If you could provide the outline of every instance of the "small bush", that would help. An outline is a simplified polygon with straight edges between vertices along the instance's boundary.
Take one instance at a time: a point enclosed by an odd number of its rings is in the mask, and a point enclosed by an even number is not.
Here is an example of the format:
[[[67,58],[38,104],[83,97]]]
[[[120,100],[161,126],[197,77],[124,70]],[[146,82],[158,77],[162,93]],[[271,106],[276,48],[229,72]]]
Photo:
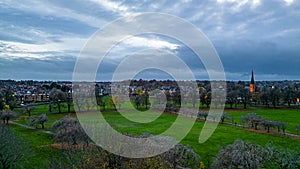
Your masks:
[[[38,125],[40,125],[42,126],[42,129],[44,129],[44,123],[49,121],[49,120],[46,114],[43,114],[37,117],[30,118],[28,122],[30,126],[35,126],[37,129]]]

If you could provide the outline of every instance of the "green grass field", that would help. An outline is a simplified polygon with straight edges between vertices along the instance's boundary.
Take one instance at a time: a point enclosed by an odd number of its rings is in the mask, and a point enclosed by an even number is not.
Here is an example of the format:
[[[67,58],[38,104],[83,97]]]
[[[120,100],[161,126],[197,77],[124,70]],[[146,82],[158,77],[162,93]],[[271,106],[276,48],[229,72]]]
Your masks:
[[[300,110],[298,109],[281,109],[261,108],[252,108],[250,109],[242,110],[228,109],[226,110],[227,114],[234,117],[234,121],[238,123],[241,123],[240,119],[242,115],[249,114],[247,113],[253,112],[257,114],[262,116],[264,118],[270,120],[285,122],[287,125],[287,132],[295,134],[298,134],[296,128],[300,123]]]
[[[182,141],[183,144],[187,144],[192,146],[197,153],[201,156],[204,161],[208,160],[208,156],[215,156],[218,152],[222,146],[225,146],[234,142],[234,140],[239,139],[259,144],[264,145],[271,142],[276,146],[284,148],[296,149],[299,148],[300,150],[300,139],[291,138],[286,136],[280,135],[275,134],[275,135],[259,133],[248,131],[240,127],[236,127],[231,125],[220,124],[212,136],[209,140],[202,144],[198,143],[198,138],[204,123],[202,122],[196,122],[193,127],[190,131],[188,135]],[[117,113],[105,113],[104,115],[107,121],[116,129],[121,132],[126,132],[136,134],[140,134],[146,132],[153,134],[158,134],[162,132],[170,126],[174,120],[175,120],[176,116],[167,114],[163,114],[160,118],[148,124],[138,124],[134,125],[134,123],[127,120]]]
[[[233,143],[236,139],[240,139],[262,145],[270,143],[281,148],[287,148],[295,150],[300,148],[300,139],[277,134],[258,133],[246,130],[242,127],[238,127],[226,124],[220,124],[211,137],[203,144],[198,143],[199,135],[205,122],[197,121],[187,135],[181,142],[182,143],[190,146],[200,155],[201,159],[206,165],[212,162],[214,156],[216,156],[218,152],[222,147]],[[157,134],[161,133],[170,127],[177,117],[176,115],[168,114],[165,113],[160,115],[157,119],[149,123],[136,123],[131,121],[114,111],[108,111],[103,114],[107,122],[118,131],[122,133],[127,133],[139,135],[143,133]],[[11,125],[11,128],[21,135],[28,139],[32,148],[35,153],[34,157],[29,161],[37,166],[41,166],[53,156],[59,155],[59,151],[55,149],[45,146],[53,143],[53,136],[33,130],[23,128],[15,125]],[[247,110],[243,110],[227,109],[226,112],[233,117],[235,122],[240,123],[240,118],[241,116],[250,112],[254,112],[262,116],[267,119],[285,122],[288,124],[287,132],[296,133],[296,125],[300,123],[300,110],[292,109],[293,110],[276,109],[252,108]],[[46,113],[50,120],[50,121],[46,123],[46,127],[50,127],[54,122],[68,114],[66,113],[61,114],[51,113]],[[48,109],[47,105],[42,105],[34,110],[33,115],[38,115],[43,113]],[[15,121],[19,123],[27,124],[26,118],[16,118]],[[144,112],[138,112],[137,117],[144,118],[145,116]],[[156,117],[159,113],[155,112],[149,113]],[[74,112],[72,116],[77,116]],[[190,119],[186,119],[187,123]],[[130,113],[125,110],[125,113]]]
[[[26,144],[31,150],[29,158],[28,156],[28,161],[23,164],[24,168],[45,168],[50,161],[52,157],[59,156],[59,154],[60,150],[49,147],[49,145],[53,143],[53,135],[48,134],[40,132],[41,131],[29,129],[15,125],[10,124],[10,128],[14,131],[20,136],[25,139],[27,144]]]

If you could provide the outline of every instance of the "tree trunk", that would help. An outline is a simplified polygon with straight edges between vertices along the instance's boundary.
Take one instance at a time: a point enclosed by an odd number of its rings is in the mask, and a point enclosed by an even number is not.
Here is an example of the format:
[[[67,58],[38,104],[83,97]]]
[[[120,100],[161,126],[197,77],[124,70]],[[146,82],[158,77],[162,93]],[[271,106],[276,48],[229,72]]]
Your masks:
[[[71,107],[70,103],[68,103],[68,113],[70,113],[70,107]]]
[[[58,110],[60,114],[61,112],[61,106],[59,102],[57,102]]]
[[[49,112],[52,112],[52,105],[50,101],[49,106]]]

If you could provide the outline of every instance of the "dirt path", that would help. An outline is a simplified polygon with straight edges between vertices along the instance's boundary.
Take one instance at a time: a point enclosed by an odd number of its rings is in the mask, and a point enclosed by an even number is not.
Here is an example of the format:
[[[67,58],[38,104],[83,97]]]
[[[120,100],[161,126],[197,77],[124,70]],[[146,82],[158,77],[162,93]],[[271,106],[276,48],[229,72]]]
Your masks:
[[[279,135],[291,137],[300,139],[300,135],[290,133],[284,132],[286,133],[271,131],[270,129],[270,132],[268,132],[265,130],[257,130],[250,128],[242,126],[244,125],[239,124],[235,124],[227,122],[222,123],[225,124],[239,127],[243,128],[245,130],[257,133],[267,134],[274,135]]]
[[[12,121],[9,121],[10,124],[12,124],[27,128],[28,129],[37,130],[37,131],[49,134],[54,135],[55,133],[51,131],[47,130],[38,129],[34,127],[22,124]]]

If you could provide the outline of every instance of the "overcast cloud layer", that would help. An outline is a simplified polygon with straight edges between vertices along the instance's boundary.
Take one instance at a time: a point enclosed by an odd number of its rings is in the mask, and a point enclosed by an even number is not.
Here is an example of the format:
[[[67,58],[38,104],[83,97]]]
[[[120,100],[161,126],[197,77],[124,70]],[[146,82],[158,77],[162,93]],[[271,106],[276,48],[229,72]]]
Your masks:
[[[1,0],[0,8],[0,79],[15,79],[58,80],[71,80],[75,63],[80,51],[93,33],[112,21],[121,17],[144,12],[160,12],[178,16],[194,24],[205,33],[215,47],[223,64],[228,80],[249,80],[252,68],[256,75],[256,80],[276,80],[299,79],[300,51],[300,2],[295,0],[212,0],[208,1],[186,0],[169,1],[165,0],[154,1],[150,0],[135,1],[81,0],[25,0]],[[208,79],[204,68],[191,51],[178,41],[153,35],[136,37],[126,40],[113,49],[105,61],[102,72],[107,72],[107,75],[100,75],[98,80],[105,80],[120,61],[128,53],[137,49],[153,48],[170,51],[183,59],[193,71],[198,79]]]

